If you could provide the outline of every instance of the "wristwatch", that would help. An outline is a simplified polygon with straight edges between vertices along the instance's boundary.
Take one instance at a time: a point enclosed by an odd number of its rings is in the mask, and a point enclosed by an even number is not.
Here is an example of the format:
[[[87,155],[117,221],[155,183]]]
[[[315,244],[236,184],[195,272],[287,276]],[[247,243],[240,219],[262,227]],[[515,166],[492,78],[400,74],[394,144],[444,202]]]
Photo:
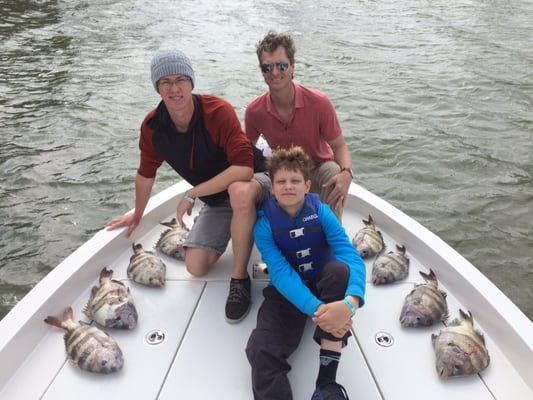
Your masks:
[[[350,174],[350,175],[353,180],[354,175],[353,170],[350,168],[343,168],[342,167],[341,172],[346,171]]]

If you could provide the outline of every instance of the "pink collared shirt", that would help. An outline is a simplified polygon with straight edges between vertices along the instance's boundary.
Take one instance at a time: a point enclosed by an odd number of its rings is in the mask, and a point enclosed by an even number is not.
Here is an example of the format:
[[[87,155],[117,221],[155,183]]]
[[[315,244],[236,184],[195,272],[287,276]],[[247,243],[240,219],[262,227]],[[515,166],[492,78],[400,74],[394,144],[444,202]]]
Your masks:
[[[295,93],[295,106],[287,126],[283,123],[271,100],[269,92],[264,93],[252,101],[247,107],[245,114],[245,133],[254,144],[262,133],[272,149],[279,147],[287,149],[294,145],[300,146],[309,155],[316,166],[326,161],[334,161],[334,156],[332,150],[328,143],[343,134],[334,106],[326,95],[320,91],[308,88],[294,83]]]

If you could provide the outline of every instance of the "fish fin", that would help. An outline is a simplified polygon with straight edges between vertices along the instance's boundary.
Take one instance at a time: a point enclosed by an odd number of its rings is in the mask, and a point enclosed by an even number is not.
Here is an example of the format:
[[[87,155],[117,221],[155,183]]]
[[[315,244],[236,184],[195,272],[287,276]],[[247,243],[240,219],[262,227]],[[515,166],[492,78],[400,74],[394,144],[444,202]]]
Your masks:
[[[476,329],[475,328],[475,332],[479,335],[479,338],[484,346],[486,346],[484,334],[480,331]]]
[[[122,286],[126,287],[126,285],[121,281],[114,279],[112,279],[111,282],[115,283]]]
[[[441,319],[442,323],[443,321],[445,324],[449,317],[449,312],[446,301],[445,303],[445,307],[446,307],[442,315]]]
[[[83,310],[82,311],[86,316],[90,318],[91,316],[89,311],[90,309],[90,305],[92,301],[93,295],[91,295],[91,297],[87,302]]]
[[[171,228],[177,225],[178,225],[177,220],[178,219],[174,218],[170,221],[166,222],[160,222],[160,224]]]
[[[92,298],[93,300],[96,294],[99,289],[99,287],[97,286],[93,286],[91,290],[91,292],[89,302],[92,301]]]
[[[157,249],[161,249],[162,241],[165,236],[170,230],[171,229],[164,231],[160,236],[155,245],[156,250]]]
[[[381,250],[376,253],[376,257],[380,256],[381,255],[386,251],[387,247],[386,245],[382,234],[381,231],[377,230],[374,229],[377,235],[379,236],[382,246]]]

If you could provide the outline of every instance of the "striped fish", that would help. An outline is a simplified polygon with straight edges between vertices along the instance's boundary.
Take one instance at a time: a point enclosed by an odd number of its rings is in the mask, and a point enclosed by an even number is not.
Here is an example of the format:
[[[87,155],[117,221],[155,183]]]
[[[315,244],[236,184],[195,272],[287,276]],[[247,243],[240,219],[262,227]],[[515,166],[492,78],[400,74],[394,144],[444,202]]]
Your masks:
[[[134,281],[147,286],[156,287],[164,287],[166,282],[166,266],[162,260],[149,251],[145,251],[140,243],[137,244],[133,243],[132,248],[134,253],[130,258],[130,262],[127,269],[127,276]]]
[[[380,231],[376,231],[374,222],[370,214],[367,220],[363,220],[365,227],[357,232],[352,240],[352,242],[362,259],[370,258],[383,251],[385,247],[384,241]]]
[[[73,364],[84,370],[97,373],[102,373],[106,374],[118,371],[122,369],[124,361],[122,351],[116,342],[109,334],[94,326],[77,324],[73,320],[73,311],[70,306],[64,313],[62,320],[53,316],[48,316],[43,322],[66,330],[64,338],[66,352]]]
[[[406,250],[405,246],[396,245],[396,250],[383,255],[376,259],[373,265],[372,274],[372,283],[375,285],[392,283],[406,278],[408,274],[410,261],[406,254]]]
[[[442,329],[438,335],[432,334],[432,342],[436,356],[436,369],[439,376],[444,379],[449,377],[453,377],[476,374],[484,370],[490,364],[490,358],[485,344],[484,335],[473,327],[473,318],[471,313],[466,314],[463,310],[459,310],[460,316],[452,321],[446,328]]]
[[[427,274],[421,271],[419,273],[427,282],[423,284],[417,284],[414,288],[406,297],[401,311],[400,318],[401,325],[405,327],[411,327],[430,326],[440,321],[445,321],[448,317],[448,309],[446,299],[446,293],[438,289],[438,282],[434,273],[430,268],[430,273]]]
[[[99,280],[100,286],[94,286],[91,291],[91,294],[86,306],[83,311],[85,315],[95,321],[102,326],[109,328],[130,329],[136,328],[138,316],[129,288],[124,283],[112,279],[113,271],[104,267],[100,274]]]
[[[182,228],[174,217],[170,222],[162,222],[161,224],[170,228],[162,233],[156,244],[156,249],[167,255],[179,260],[185,260],[185,252],[184,243],[188,235],[189,231],[187,228]]]

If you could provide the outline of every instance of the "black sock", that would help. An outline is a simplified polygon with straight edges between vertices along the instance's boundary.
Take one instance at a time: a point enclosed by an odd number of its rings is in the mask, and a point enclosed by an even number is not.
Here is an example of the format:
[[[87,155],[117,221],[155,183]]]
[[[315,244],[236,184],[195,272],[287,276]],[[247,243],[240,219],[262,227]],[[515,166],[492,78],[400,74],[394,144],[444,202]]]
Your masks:
[[[337,369],[341,355],[341,353],[333,351],[321,349],[320,352],[320,364],[318,376],[316,382],[316,386],[319,387],[326,384],[330,382],[336,382],[336,377]]]

